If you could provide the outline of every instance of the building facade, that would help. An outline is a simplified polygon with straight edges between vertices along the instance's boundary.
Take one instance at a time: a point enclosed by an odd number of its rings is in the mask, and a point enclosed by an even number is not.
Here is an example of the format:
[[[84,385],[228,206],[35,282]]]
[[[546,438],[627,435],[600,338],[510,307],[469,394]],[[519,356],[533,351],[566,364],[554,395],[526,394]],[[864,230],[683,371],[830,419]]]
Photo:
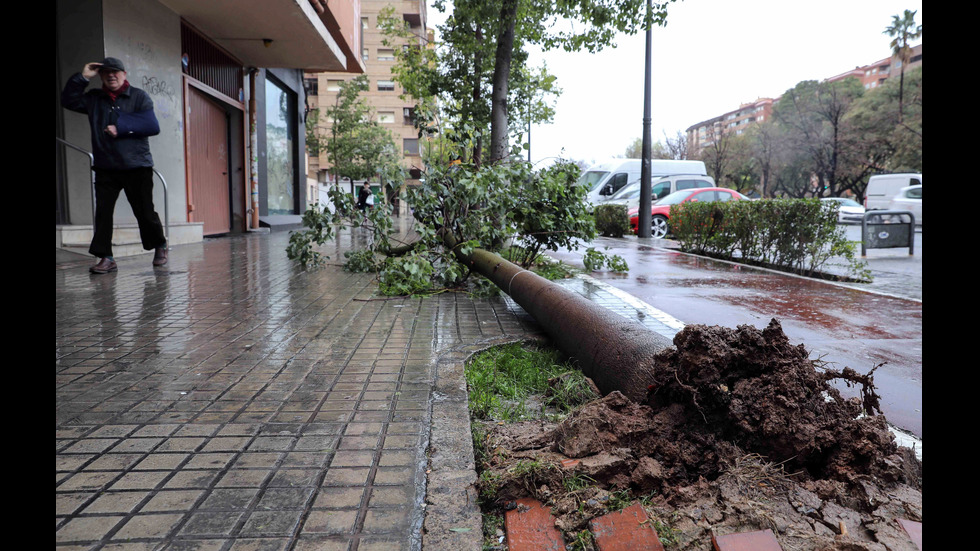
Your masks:
[[[774,100],[770,98],[760,98],[755,101],[741,105],[738,109],[699,123],[687,129],[688,144],[690,151],[697,153],[714,144],[721,134],[729,134],[740,135],[750,125],[767,120],[771,117]]]
[[[896,56],[888,57],[868,65],[856,67],[852,70],[826,79],[827,82],[842,80],[849,77],[857,78],[861,82],[865,89],[874,89],[891,76],[898,75],[899,71],[906,72],[920,66],[922,62],[922,44],[913,46],[908,63],[904,67],[901,59]]]
[[[424,0],[402,0],[396,3],[389,0],[361,0],[360,26],[361,38],[357,48],[369,82],[369,89],[359,95],[371,108],[378,123],[390,131],[408,176],[402,187],[418,185],[422,164],[418,135],[413,123],[415,103],[411,97],[402,98],[403,91],[400,85],[393,79],[391,69],[395,62],[395,47],[425,47],[432,42],[432,33],[426,26],[426,4]],[[306,75],[308,95],[308,109],[320,109],[318,132],[322,136],[330,136],[330,122],[326,114],[327,108],[334,104],[340,83],[356,75],[340,72],[317,72],[308,71]],[[387,5],[393,6],[402,19],[408,23],[412,32],[417,38],[414,42],[387,46],[383,44],[383,35],[378,26],[378,14]],[[322,204],[326,202],[326,187],[334,184],[329,175],[330,162],[324,150],[317,155],[309,157],[308,176],[311,182],[315,181]]]
[[[761,98],[752,102],[740,105],[737,109],[693,125],[686,130],[690,150],[693,155],[698,155],[704,149],[714,144],[723,133],[739,135],[750,125],[768,120],[771,116],[773,106],[779,98]],[[922,44],[913,47],[909,62],[904,68],[900,59],[894,56],[827,78],[825,82],[839,81],[851,77],[857,78],[867,90],[874,89],[889,77],[898,75],[900,71],[908,71],[920,66],[922,62]]]
[[[170,245],[199,241],[205,236],[238,233],[265,228],[295,227],[306,205],[303,70],[364,71],[354,46],[359,42],[359,0],[302,0],[56,0],[56,75],[58,95],[71,75],[81,71],[85,63],[115,56],[124,62],[129,83],[149,93],[162,131],[149,139],[155,170],[154,204],[165,222]],[[84,253],[91,238],[94,206],[90,157],[91,142],[86,115],[63,110],[58,100],[56,107],[56,246]],[[140,247],[127,247],[125,233],[137,227],[128,201],[119,200],[115,210],[114,252],[121,256],[143,252]],[[93,78],[89,88],[102,86],[98,78]]]

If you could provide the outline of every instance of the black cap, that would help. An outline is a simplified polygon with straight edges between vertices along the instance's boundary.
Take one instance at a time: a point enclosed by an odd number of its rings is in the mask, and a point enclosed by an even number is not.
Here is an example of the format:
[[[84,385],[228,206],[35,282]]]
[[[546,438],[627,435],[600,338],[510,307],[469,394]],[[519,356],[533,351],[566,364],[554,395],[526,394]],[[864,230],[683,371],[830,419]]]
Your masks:
[[[114,71],[125,71],[122,61],[117,58],[111,57],[106,57],[101,63],[100,70],[104,69]]]

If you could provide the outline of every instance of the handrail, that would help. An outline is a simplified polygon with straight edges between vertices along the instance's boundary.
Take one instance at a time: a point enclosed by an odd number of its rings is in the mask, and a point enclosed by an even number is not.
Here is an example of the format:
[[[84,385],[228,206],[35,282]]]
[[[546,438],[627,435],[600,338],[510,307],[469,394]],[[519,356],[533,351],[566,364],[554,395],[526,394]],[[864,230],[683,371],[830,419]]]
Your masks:
[[[90,152],[67,141],[56,136],[56,142],[57,142],[82,153],[88,156],[91,176],[92,194],[92,211],[93,229],[95,225],[96,211],[95,178],[94,165],[94,155]],[[164,191],[164,216],[165,236],[167,243],[167,248],[171,249],[169,226],[169,208],[168,187],[166,182],[161,173],[157,169],[152,168],[153,173],[157,176],[163,185]]]
[[[93,228],[95,223],[96,213],[95,181],[94,164],[94,154],[60,138],[56,137],[56,141],[66,146],[82,153],[88,156],[91,176],[92,194],[92,212]]]

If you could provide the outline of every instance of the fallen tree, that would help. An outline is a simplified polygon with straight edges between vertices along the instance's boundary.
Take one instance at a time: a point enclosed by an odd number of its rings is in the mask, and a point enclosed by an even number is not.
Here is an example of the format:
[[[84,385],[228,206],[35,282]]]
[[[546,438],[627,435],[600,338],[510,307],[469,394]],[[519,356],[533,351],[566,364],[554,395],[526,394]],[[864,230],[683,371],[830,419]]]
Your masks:
[[[560,422],[533,421],[504,425],[487,421],[478,494],[493,497],[485,506],[499,510],[510,508],[517,499],[531,496],[549,505],[567,539],[586,530],[588,521],[607,512],[616,503],[641,500],[672,549],[709,550],[712,534],[771,529],[784,549],[873,551],[916,549],[896,519],[922,521],[921,464],[910,449],[898,447],[882,415],[873,415],[877,400],[870,375],[819,370],[802,346],[791,345],[775,319],[765,329],[688,326],[677,334],[672,345],[655,355],[644,400],[631,400],[617,390],[587,404]],[[863,398],[844,399],[827,381],[840,377],[864,386]]]

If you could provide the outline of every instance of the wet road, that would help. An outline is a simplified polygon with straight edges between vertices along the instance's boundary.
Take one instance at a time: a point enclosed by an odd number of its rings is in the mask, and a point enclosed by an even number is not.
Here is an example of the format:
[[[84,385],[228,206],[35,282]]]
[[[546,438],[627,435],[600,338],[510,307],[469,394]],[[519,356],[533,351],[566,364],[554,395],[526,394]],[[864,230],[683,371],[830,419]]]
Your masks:
[[[687,324],[720,325],[730,327],[746,324],[761,328],[776,317],[792,344],[803,343],[812,358],[826,362],[828,367],[838,369],[849,367],[863,374],[880,364],[874,375],[884,414],[892,425],[922,437],[922,301],[864,291],[823,281],[793,276],[685,254],[657,246],[639,245],[636,238],[598,238],[595,244],[600,248],[609,247],[606,253],[622,255],[629,262],[630,273],[593,272],[591,276],[618,288]],[[554,253],[554,257],[581,267],[581,251]],[[908,249],[875,251],[884,261],[893,258],[899,262]],[[838,387],[845,396],[856,396],[859,388]],[[883,274],[883,279],[895,274]]]

